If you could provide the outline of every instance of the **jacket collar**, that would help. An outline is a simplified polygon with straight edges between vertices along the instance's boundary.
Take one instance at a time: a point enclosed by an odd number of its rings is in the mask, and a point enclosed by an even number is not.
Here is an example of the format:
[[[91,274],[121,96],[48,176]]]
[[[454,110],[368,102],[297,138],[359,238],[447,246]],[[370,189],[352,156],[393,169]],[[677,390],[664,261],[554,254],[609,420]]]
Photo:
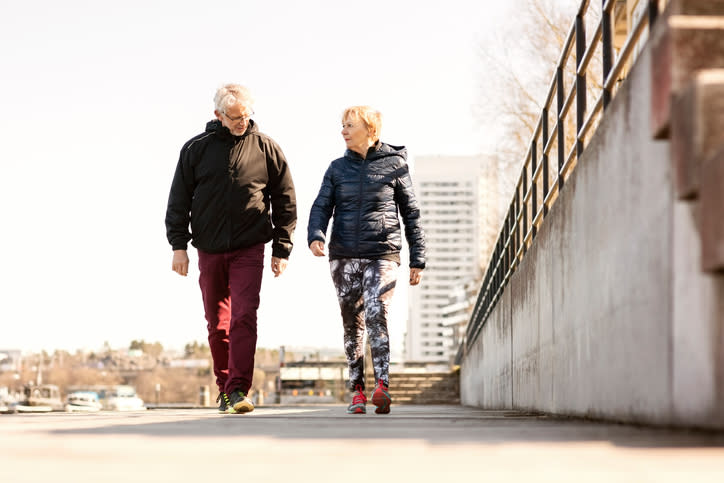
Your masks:
[[[217,119],[209,121],[206,125],[206,132],[213,132],[217,135],[223,139],[233,139],[237,141],[245,137],[251,133],[258,132],[258,126],[254,120],[250,120],[248,126],[246,130],[242,136],[235,136]]]
[[[347,149],[344,156],[357,161],[365,161],[363,160],[371,161],[390,156],[400,156],[406,160],[407,158],[407,149],[403,146],[397,146],[389,145],[378,140],[377,143],[369,148],[365,159],[357,152]]]
[[[370,146],[367,152],[365,160],[369,160],[378,157],[373,155],[379,150],[380,150],[383,144],[379,139],[374,145]],[[360,154],[355,151],[348,149],[345,152],[345,156],[353,159],[360,160],[364,160]]]

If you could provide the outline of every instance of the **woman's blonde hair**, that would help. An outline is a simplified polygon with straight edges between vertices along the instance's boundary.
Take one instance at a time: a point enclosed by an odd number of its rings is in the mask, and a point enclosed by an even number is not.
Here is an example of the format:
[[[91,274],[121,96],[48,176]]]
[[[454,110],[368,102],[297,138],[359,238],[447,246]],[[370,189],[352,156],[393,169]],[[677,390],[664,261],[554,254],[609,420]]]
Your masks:
[[[346,108],[342,116],[342,122],[351,117],[355,117],[360,120],[365,124],[371,139],[376,142],[379,140],[381,128],[381,114],[379,111],[375,110],[368,106],[353,106]]]

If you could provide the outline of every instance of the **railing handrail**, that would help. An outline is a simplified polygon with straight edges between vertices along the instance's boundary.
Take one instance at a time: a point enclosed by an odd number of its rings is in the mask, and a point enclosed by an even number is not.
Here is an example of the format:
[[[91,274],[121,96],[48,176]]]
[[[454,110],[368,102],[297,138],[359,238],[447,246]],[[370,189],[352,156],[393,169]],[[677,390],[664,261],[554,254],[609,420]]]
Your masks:
[[[614,22],[612,18],[617,0],[602,0],[601,17],[597,23],[589,44],[586,43],[585,17],[589,11],[590,0],[582,0],[562,48],[540,115],[533,131],[513,197],[498,236],[457,358],[459,363],[463,352],[473,344],[510,278],[521,261],[536,235],[537,230],[563,187],[567,175],[573,170],[585,147],[585,141],[599,116],[603,116],[612,98],[614,89],[621,79],[620,75],[632,60],[634,49],[641,39],[646,27],[650,29],[658,16],[660,0],[646,0],[648,15],[642,15],[631,28],[623,45],[614,60],[613,33]],[[602,73],[600,92],[586,117],[588,84],[586,77],[599,45],[601,46]],[[566,153],[565,120],[575,102],[576,108],[575,136],[570,150]],[[576,63],[573,83],[565,90],[564,74],[567,62],[574,53]],[[557,146],[557,166],[554,183],[549,186],[550,157],[553,145]],[[547,121],[550,113],[554,113],[555,122],[550,130]],[[542,185],[539,205],[538,183]],[[538,152],[538,140],[543,148]]]

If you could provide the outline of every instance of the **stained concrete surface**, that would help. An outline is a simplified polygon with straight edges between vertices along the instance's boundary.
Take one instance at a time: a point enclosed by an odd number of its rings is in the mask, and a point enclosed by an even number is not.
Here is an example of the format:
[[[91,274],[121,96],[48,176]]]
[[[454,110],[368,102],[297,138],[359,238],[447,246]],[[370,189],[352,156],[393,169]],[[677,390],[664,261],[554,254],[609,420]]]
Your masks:
[[[459,406],[394,406],[391,414],[347,415],[342,405],[318,406],[265,406],[247,415],[221,415],[210,409],[163,409],[132,413],[69,414],[65,413],[0,415],[0,481],[10,483],[39,482],[219,482],[223,481],[282,482],[432,481],[451,480],[459,481],[654,482],[724,482],[724,432],[691,432],[555,418],[508,411],[491,411]]]

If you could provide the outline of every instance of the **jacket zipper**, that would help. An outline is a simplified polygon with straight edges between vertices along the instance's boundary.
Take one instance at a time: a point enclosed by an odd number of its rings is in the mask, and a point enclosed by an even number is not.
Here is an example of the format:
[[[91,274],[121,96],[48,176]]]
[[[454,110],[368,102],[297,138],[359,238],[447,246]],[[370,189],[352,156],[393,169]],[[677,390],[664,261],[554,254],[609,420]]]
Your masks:
[[[359,195],[358,214],[358,218],[356,226],[356,232],[357,252],[358,258],[361,258],[360,238],[361,234],[361,217],[363,201],[364,183],[365,174],[367,166],[367,159],[363,159],[362,163],[362,167],[360,171],[360,184]]]
[[[234,161],[232,156],[236,147],[237,143],[232,142],[229,152],[228,163],[228,170],[229,180],[227,194],[226,213],[227,223],[226,223],[228,231],[227,236],[227,246],[226,250],[227,252],[231,250],[233,234],[233,221],[230,207],[234,188]]]

